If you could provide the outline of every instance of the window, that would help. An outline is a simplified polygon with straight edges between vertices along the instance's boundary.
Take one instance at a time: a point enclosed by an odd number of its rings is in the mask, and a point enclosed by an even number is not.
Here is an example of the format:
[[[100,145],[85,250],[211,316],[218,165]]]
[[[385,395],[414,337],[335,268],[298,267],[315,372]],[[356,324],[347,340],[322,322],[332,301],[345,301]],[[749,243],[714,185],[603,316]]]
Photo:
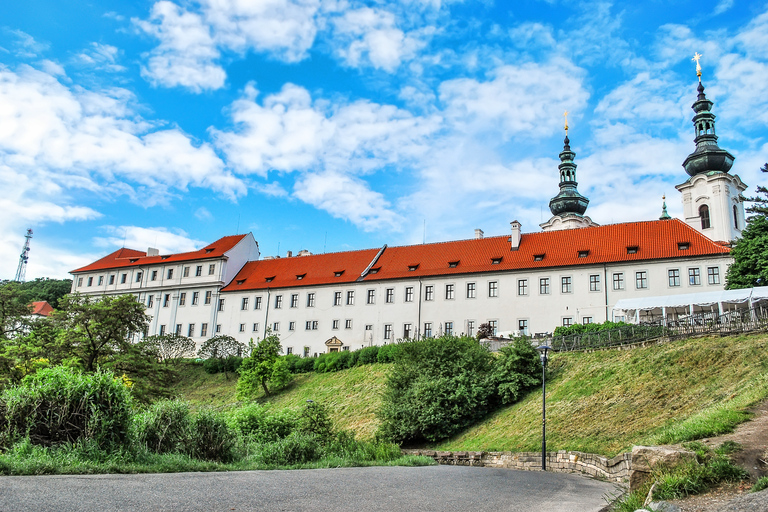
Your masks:
[[[245,332],[245,323],[241,323],[240,325],[239,323],[239,332]]]
[[[501,257],[495,257],[497,258],[492,258],[491,261],[493,265],[497,265],[500,264],[503,258]]]
[[[176,324],[175,333],[178,336],[182,335],[181,334],[182,328],[182,324]]]
[[[275,332],[279,332],[280,327],[280,323],[278,322],[273,322],[272,327],[272,331]]]
[[[351,306],[349,305],[354,305],[354,291],[352,290],[348,291],[347,292],[346,301],[346,305]]]
[[[127,280],[127,273],[123,273],[121,276],[121,279],[120,284],[125,284]],[[82,281],[80,281],[80,286],[82,283]]]
[[[445,335],[449,336],[453,335],[453,322],[446,322],[444,323],[445,329]]]
[[[153,295],[149,295],[147,299],[147,308],[149,308],[153,307],[153,301],[154,297]]]
[[[140,282],[142,281],[143,273],[140,271],[136,273],[136,282]]]
[[[627,254],[637,254],[639,249],[639,247],[637,246],[628,246],[627,249]]]
[[[198,305],[199,301],[199,292],[193,292],[192,299],[192,305]]]
[[[183,266],[183,277],[189,277],[190,268],[189,266],[185,266],[184,268]]]
[[[210,264],[209,266],[209,270],[208,274],[210,275],[214,275],[215,273],[215,264]]]
[[[540,278],[539,281],[540,294],[549,294],[550,292],[550,282],[549,278]]]
[[[518,330],[519,330],[521,334],[526,335],[528,334],[528,320],[526,319],[521,319],[519,320],[518,321]]]
[[[707,229],[711,227],[710,220],[709,209],[707,205],[702,205],[699,209],[699,214],[701,225],[701,229]]]
[[[614,273],[613,276],[613,289],[616,290],[623,290],[624,288],[624,277],[623,273]]]
[[[466,297],[469,298],[475,298],[476,296],[476,284],[474,283],[467,283]]]
[[[527,295],[528,293],[528,280],[526,279],[519,279],[517,285],[518,283],[518,295],[523,296]]]
[[[184,306],[186,302],[186,292],[181,292],[179,296],[179,306]]]
[[[314,320],[316,321],[306,321],[305,331],[306,330],[317,330],[318,328],[318,321]]]
[[[115,280],[115,276],[114,275],[110,275],[109,278],[109,285],[113,285]]]
[[[572,325],[572,321],[573,321],[572,317],[565,317],[562,319],[562,323],[563,327],[569,327]]]
[[[385,302],[388,303],[393,303],[394,301],[394,288],[388,288],[386,289],[385,298]]]
[[[224,298],[220,298],[218,302],[218,311],[222,311],[224,310],[225,300]]]
[[[212,298],[212,292],[210,291],[206,291],[205,294],[204,304],[209,305],[207,304],[211,304]]]
[[[690,243],[686,242],[677,242],[678,250],[688,250],[690,247]]]
[[[259,323],[253,323],[252,327],[252,331],[254,332],[258,332],[259,330]]]
[[[454,298],[454,284],[446,284],[445,287],[445,299],[448,300],[453,300]]]
[[[255,304],[254,309],[256,310],[260,310],[262,307],[262,298],[261,296],[257,296],[256,298],[255,296]]]
[[[384,339],[387,340],[391,340],[392,338],[392,325],[390,324],[385,324],[384,327]]]
[[[370,288],[367,292],[366,303],[369,304],[374,304],[375,302],[375,290]]]
[[[160,325],[159,334],[161,336],[165,335],[165,331],[166,327],[163,323],[163,325]]]
[[[297,294],[292,294],[291,296],[290,307],[292,308],[296,308],[298,307],[299,295]]]
[[[561,292],[564,293],[572,293],[572,278],[570,277],[562,277],[561,280]]]
[[[600,276],[599,274],[589,275],[589,290],[592,291],[600,291]]]
[[[582,323],[585,325],[592,324],[593,322],[593,317],[589,316],[586,316],[582,318]]]
[[[734,229],[739,229],[738,214],[737,206],[733,204]]]
[[[275,301],[274,308],[277,309],[281,309],[282,307],[282,299],[283,299],[282,295],[276,295],[275,297]]]
[[[352,327],[352,320],[350,319],[346,319],[345,322],[345,329],[351,329]]]
[[[488,296],[491,297],[498,297],[498,281],[490,281],[488,284]]]
[[[413,300],[413,287],[406,287],[405,290],[405,302],[412,302]]]
[[[291,331],[295,331],[295,321],[290,321],[289,323],[288,330]]]
[[[248,309],[249,305],[249,297],[243,297],[241,301],[241,310],[245,311],[246,310]]]
[[[310,351],[310,347],[306,347],[306,345],[303,349],[303,357],[309,357]]]
[[[339,328],[340,321],[338,320],[333,320],[332,323],[332,329],[334,330],[338,330]]]
[[[155,270],[153,270],[151,274],[151,281],[153,281],[157,280],[157,273],[159,273]]]
[[[475,326],[475,321],[473,320],[468,320],[467,323],[467,335],[471,337],[474,336]]]
[[[636,273],[636,288],[639,289],[645,289],[648,287],[647,276],[647,272],[645,271],[639,271],[637,272]]]
[[[222,325],[217,323],[215,329],[216,333],[220,333],[222,330]]]
[[[286,354],[288,354],[286,355],[293,354],[293,347],[287,347],[286,350]]]
[[[365,331],[372,331],[373,329],[373,325],[371,324],[366,324],[365,327]]]
[[[307,307],[314,307],[315,305],[315,294],[316,293],[312,292],[307,294],[307,304],[306,302]]]
[[[84,278],[80,277],[79,276],[78,281],[77,287],[82,287],[83,283],[83,279]]]
[[[708,267],[707,271],[708,275],[708,285],[715,285],[720,284],[719,267]]]
[[[425,288],[425,301],[433,301],[434,299],[434,285],[426,285]]]
[[[496,320],[490,320],[488,323],[491,329],[492,335],[495,336],[497,335],[498,323],[498,321]]]
[[[432,336],[432,323],[430,322],[426,322],[428,323],[424,323],[424,337],[427,338],[431,338]]]
[[[174,269],[173,270],[172,268],[167,270],[167,279],[172,279],[173,275]]]
[[[578,251],[578,257],[581,258],[585,258],[589,255],[590,251],[588,250],[581,250],[583,251]]]
[[[198,265],[197,267],[196,265],[196,270],[195,275],[196,277],[200,277],[202,274],[202,265]]]
[[[163,303],[163,307],[168,307],[170,304],[170,294],[165,294],[164,297]]]
[[[405,323],[403,327],[403,339],[410,339],[412,336],[412,324],[408,323]]]
[[[207,336],[208,324],[206,323],[202,323],[201,326],[200,336],[203,337]]]
[[[99,276],[98,279],[98,285],[101,286],[103,284],[104,278],[103,276]]]
[[[668,283],[669,287],[680,287],[680,269],[669,269],[668,272]]]
[[[333,306],[339,306],[341,305],[342,297],[342,293],[341,291],[338,291],[334,292]]]
[[[701,277],[699,268],[688,268],[689,276],[689,284],[694,286],[701,285]]]

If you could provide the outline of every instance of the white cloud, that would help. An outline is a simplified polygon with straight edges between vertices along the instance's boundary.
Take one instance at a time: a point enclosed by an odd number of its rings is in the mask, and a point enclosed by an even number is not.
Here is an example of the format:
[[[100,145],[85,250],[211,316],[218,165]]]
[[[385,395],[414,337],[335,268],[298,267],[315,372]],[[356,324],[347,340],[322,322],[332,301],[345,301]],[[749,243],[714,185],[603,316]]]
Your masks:
[[[102,226],[102,230],[107,234],[103,237],[94,237],[94,246],[110,249],[124,247],[144,251],[149,247],[158,248],[161,254],[167,254],[194,251],[199,249],[209,243],[189,238],[185,231],[178,229],[171,229],[164,227],[115,226]]]
[[[681,108],[683,103],[690,103],[690,91],[686,91],[684,84],[653,76],[648,72],[642,72],[629,81],[621,84],[603,96],[594,110],[601,120],[633,120],[637,122],[645,122],[652,121],[657,124],[669,121],[678,126],[681,119],[689,114]]]
[[[713,10],[713,15],[718,15],[723,13],[731,9],[734,4],[734,0],[720,0]]]
[[[98,70],[113,72],[121,72],[127,69],[123,66],[117,63],[118,56],[121,52],[118,48],[111,45],[103,44],[92,42],[90,46],[75,56],[75,60],[80,63]]]

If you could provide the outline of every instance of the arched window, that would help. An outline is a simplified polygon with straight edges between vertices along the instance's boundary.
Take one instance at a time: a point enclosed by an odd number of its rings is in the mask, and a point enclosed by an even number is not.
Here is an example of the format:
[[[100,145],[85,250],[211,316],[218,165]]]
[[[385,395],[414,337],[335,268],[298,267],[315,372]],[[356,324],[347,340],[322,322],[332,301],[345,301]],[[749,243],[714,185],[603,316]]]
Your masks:
[[[733,205],[734,223],[734,225],[735,229],[739,229],[738,211],[736,205]]]
[[[710,220],[709,209],[707,205],[702,205],[699,209],[699,215],[701,222],[701,229],[707,229],[711,227]]]

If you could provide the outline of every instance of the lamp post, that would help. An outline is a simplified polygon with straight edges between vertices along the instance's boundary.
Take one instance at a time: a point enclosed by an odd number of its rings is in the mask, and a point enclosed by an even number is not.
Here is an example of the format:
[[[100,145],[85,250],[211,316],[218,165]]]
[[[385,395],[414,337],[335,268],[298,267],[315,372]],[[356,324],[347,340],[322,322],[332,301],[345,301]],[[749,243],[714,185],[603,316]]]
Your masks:
[[[536,347],[540,354],[540,358],[542,366],[542,470],[546,472],[546,372],[546,367],[548,360],[547,354],[551,347],[544,345]]]

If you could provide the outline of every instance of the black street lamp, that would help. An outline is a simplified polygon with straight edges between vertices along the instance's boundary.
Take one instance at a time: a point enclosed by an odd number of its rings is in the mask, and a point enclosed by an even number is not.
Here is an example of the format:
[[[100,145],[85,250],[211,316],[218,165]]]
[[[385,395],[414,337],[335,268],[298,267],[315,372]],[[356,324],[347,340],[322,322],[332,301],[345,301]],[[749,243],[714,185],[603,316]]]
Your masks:
[[[540,358],[542,366],[542,470],[546,472],[546,372],[546,368],[548,360],[547,354],[551,347],[544,345],[537,347],[537,349],[540,353]]]

